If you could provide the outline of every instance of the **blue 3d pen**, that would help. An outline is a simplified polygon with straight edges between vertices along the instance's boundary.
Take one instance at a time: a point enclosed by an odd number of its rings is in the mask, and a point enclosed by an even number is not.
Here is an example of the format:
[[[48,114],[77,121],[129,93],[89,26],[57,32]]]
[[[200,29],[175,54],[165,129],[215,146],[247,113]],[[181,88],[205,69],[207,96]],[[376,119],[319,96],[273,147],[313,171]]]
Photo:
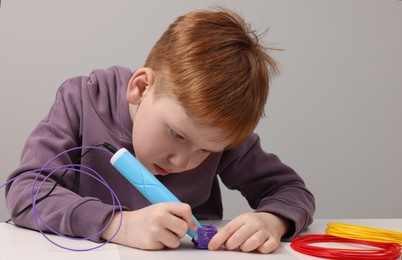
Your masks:
[[[152,203],[154,204],[162,202],[180,202],[178,198],[169,190],[151,173],[129,152],[124,148],[120,148],[112,157],[110,161],[113,166],[136,188]],[[197,231],[188,230],[187,234],[197,241]],[[201,224],[197,220],[193,215],[193,218],[199,228],[202,228]]]

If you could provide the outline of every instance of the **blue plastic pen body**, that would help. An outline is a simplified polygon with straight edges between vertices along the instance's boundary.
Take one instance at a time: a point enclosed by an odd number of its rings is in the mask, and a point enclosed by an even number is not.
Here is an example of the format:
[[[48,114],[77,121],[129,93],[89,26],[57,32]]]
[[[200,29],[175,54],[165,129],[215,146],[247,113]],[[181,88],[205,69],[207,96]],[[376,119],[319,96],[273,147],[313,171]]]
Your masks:
[[[113,156],[110,161],[113,166],[136,188],[153,204],[164,202],[180,202],[180,200],[168,189],[151,173],[129,152],[124,148],[120,148]],[[189,230],[188,229],[187,234],[193,238],[196,238],[198,232]],[[201,228],[201,226],[197,219],[193,215],[193,218],[199,228]]]

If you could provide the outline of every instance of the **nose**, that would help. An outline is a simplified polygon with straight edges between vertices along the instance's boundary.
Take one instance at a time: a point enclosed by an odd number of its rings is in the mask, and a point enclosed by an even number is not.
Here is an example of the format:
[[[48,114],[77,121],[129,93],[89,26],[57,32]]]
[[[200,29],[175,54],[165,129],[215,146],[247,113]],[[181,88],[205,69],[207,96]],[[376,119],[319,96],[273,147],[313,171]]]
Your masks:
[[[178,171],[184,171],[187,167],[190,160],[191,155],[190,154],[185,152],[180,152],[182,153],[175,153],[168,156],[168,160],[171,165]]]

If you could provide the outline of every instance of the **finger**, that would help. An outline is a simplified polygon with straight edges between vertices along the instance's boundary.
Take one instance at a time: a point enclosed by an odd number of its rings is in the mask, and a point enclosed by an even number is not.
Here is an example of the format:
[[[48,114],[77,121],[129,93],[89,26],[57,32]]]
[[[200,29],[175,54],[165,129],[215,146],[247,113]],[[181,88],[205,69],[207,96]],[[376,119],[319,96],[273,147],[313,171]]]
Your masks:
[[[164,219],[162,224],[165,228],[174,233],[177,237],[181,238],[185,236],[187,231],[189,227],[188,223],[183,219],[175,215],[169,215]]]
[[[246,225],[243,225],[233,233],[227,240],[224,244],[226,249],[229,250],[234,250],[238,248],[246,241],[251,237],[252,237],[255,232],[255,231],[251,229]]]
[[[143,234],[142,238],[139,239],[141,245],[138,247],[142,249],[153,250],[155,250],[162,249],[166,247],[175,248],[173,247],[177,244],[173,241],[178,240],[177,236],[173,235],[171,231],[168,230],[162,226],[158,225],[153,225],[148,227],[147,234]]]
[[[267,240],[260,246],[256,249],[257,252],[266,254],[269,253],[270,253],[277,249],[280,245],[280,239],[276,239],[273,237],[271,237]]]
[[[188,227],[188,229],[192,229],[190,230],[195,231],[198,229],[198,226],[194,219],[192,210],[190,205],[189,205],[185,203],[179,203],[179,207],[174,207],[174,210],[176,210],[175,215],[183,219],[187,223]]]
[[[263,233],[265,232],[258,231],[246,238],[243,243],[239,246],[239,249],[244,252],[250,252],[255,250],[261,246],[266,242],[268,238],[266,234]]]
[[[244,225],[239,222],[229,222],[227,225],[220,229],[218,231],[208,244],[208,249],[211,250],[216,250],[224,244],[242,225]]]
[[[193,218],[191,208],[188,204],[182,203],[164,203],[163,208],[164,206],[164,211],[168,213],[163,215],[164,216],[162,220],[160,220],[163,226],[168,229],[174,233],[180,238],[184,237],[188,230],[189,229],[196,231],[198,227]]]
[[[183,219],[188,223],[193,223],[195,224],[194,220],[192,218],[192,211],[190,205],[189,205],[185,203],[177,202],[167,202],[169,203],[164,203],[169,213],[179,217]]]
[[[165,229],[159,233],[158,239],[158,243],[159,242],[164,245],[164,247],[172,248],[176,248],[180,246],[180,238],[174,233],[167,229]]]

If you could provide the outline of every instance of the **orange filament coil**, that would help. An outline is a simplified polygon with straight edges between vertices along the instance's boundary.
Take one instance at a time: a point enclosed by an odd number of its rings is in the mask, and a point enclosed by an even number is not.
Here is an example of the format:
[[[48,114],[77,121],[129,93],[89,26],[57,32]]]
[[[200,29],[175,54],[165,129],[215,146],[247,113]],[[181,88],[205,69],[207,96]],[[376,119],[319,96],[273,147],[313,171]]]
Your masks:
[[[363,240],[376,242],[391,243],[396,243],[402,245],[402,232],[395,231],[364,226],[348,224],[332,222],[327,224],[326,234],[329,235],[345,238]]]

